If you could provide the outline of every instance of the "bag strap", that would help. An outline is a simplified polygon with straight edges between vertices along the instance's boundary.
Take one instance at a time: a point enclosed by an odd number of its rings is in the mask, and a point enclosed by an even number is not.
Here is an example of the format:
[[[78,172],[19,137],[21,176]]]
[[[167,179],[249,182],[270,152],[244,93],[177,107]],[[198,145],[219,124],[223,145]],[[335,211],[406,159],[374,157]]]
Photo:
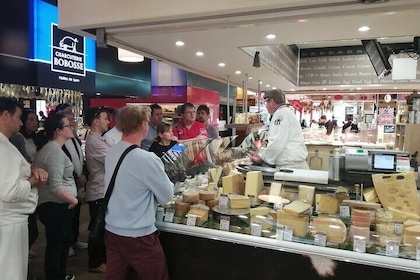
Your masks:
[[[103,208],[107,208],[108,203],[113,190],[117,174],[121,164],[126,155],[132,150],[140,147],[137,145],[133,144],[126,149],[121,156],[115,168],[107,190],[102,204],[105,207]]]

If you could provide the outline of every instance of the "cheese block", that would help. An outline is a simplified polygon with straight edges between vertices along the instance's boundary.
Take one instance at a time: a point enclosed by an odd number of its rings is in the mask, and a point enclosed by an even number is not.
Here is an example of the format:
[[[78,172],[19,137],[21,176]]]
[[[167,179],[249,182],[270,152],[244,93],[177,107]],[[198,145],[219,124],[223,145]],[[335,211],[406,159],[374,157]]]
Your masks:
[[[228,201],[229,207],[234,209],[245,208],[250,208],[251,204],[251,202],[250,198],[242,195],[230,194],[228,196]]]
[[[311,205],[306,203],[299,200],[297,200],[283,207],[284,212],[288,213],[295,216],[299,216],[305,213],[306,211],[306,214],[309,214],[308,211],[312,206]]]
[[[351,210],[351,220],[352,224],[357,226],[364,227],[369,227],[371,222],[371,211],[369,210],[364,210],[353,208]]]
[[[412,252],[416,251],[416,247],[419,242],[420,244],[420,225],[413,225],[415,226],[411,226],[404,229],[403,230],[402,240],[404,245],[405,245],[407,250]]]
[[[366,238],[366,246],[369,246],[370,240],[370,228],[368,227],[362,227],[354,225],[351,225],[349,230],[350,242],[353,243],[354,241],[354,236],[362,236]]]
[[[282,184],[283,183],[276,182],[272,182],[270,186],[269,195],[277,196],[281,196]]]
[[[314,218],[312,221],[313,230],[316,231],[321,231],[326,233],[326,236],[327,242],[335,243],[339,244],[344,242],[346,238],[347,234],[347,229],[345,225],[341,220],[337,218],[327,217],[317,217],[319,218]]]
[[[397,220],[407,220],[405,219],[419,220],[420,210],[416,184],[413,171],[408,173],[390,174],[373,174],[372,178],[375,190],[383,207],[394,211],[394,219]]]
[[[193,191],[187,190],[182,193],[182,199],[184,202],[193,203],[198,203],[199,199],[199,195],[198,191]]]
[[[339,202],[340,203],[344,201],[342,200],[346,200],[350,199],[349,192],[347,188],[342,187],[338,187],[336,191],[334,192],[334,196]]]
[[[188,215],[192,215],[196,216],[198,221],[203,222],[207,221],[208,219],[209,207],[205,205],[199,204],[195,204],[197,205],[192,205],[191,204],[190,209],[187,214]]]
[[[333,214],[339,212],[339,202],[335,197],[323,194],[316,194],[315,196],[316,210],[317,212],[324,213],[329,213]]]
[[[403,232],[404,234],[404,229],[412,226],[419,225],[420,225],[420,222],[419,221],[411,220],[406,220],[403,224]]]
[[[259,215],[264,216],[269,214],[270,208],[266,207],[259,207],[255,208],[251,208],[250,211],[250,215],[253,216]]]
[[[199,199],[202,200],[206,201],[215,199],[215,192],[213,191],[200,191],[199,194]]]
[[[307,203],[308,204],[312,205],[313,203],[315,191],[315,187],[311,186],[301,185],[299,185],[298,190],[298,199],[303,201]]]
[[[377,223],[380,222],[393,222],[394,220],[393,215],[393,211],[385,208],[378,208],[380,209],[376,209],[375,214],[375,218]]]
[[[401,236],[393,234],[383,234],[379,236],[379,240],[378,240],[381,247],[386,247],[388,241],[395,241],[399,243],[401,242]]]
[[[392,235],[395,234],[395,223],[393,222],[384,223],[380,222],[379,224],[378,221],[375,225],[375,231],[380,234]]]
[[[261,229],[264,230],[271,229],[273,228],[275,223],[273,222],[273,218],[270,216],[264,216],[258,215],[260,216],[251,216],[251,224],[257,222],[261,223]]]
[[[245,190],[245,183],[244,178],[242,174],[231,174],[233,175],[229,175],[222,177],[222,185],[224,193],[231,193],[243,195]]]
[[[276,214],[277,218],[277,223],[279,224],[293,227],[293,235],[300,237],[305,237],[308,231],[309,219],[309,218],[305,216],[301,217],[297,217],[281,210],[278,210]]]
[[[189,211],[190,207],[190,203],[183,202],[181,199],[179,199],[175,201],[175,211],[174,215],[177,216],[183,216]]]
[[[368,188],[363,191],[363,196],[365,200],[365,201],[369,202],[373,202],[377,203],[379,202],[379,198],[374,188]]]
[[[248,171],[246,175],[245,196],[253,195],[256,199],[263,190],[264,188],[264,183],[262,173],[261,171]]]
[[[206,201],[206,205],[211,209],[219,204],[219,200],[218,199],[214,199],[212,200]]]

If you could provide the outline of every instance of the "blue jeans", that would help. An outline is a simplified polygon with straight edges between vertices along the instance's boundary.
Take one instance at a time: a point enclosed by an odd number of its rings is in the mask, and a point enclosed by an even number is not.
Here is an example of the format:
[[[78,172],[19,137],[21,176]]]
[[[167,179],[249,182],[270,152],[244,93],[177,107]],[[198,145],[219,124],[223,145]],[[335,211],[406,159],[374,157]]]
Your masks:
[[[47,244],[45,254],[45,274],[47,280],[63,280],[67,274],[66,271],[66,266],[69,248],[72,240],[72,221],[74,213],[74,209],[68,209],[68,203],[59,203],[47,202],[38,206],[38,214],[40,221],[45,225],[46,238]]]

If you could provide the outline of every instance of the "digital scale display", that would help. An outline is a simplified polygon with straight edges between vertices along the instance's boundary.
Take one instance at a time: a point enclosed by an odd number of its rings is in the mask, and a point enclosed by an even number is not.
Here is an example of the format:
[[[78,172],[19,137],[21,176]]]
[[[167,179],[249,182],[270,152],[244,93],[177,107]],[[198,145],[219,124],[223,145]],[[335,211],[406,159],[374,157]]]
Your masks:
[[[395,170],[396,162],[396,155],[384,154],[374,154],[373,157],[373,169],[378,170],[391,170],[389,171]]]

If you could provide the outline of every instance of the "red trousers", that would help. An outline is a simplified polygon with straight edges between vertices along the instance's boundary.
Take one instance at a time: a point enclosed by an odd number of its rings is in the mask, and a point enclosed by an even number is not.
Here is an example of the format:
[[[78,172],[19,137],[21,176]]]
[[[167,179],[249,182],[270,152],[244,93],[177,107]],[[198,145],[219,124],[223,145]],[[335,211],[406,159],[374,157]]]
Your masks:
[[[168,280],[169,276],[167,266],[165,255],[160,242],[157,231],[149,235],[135,238],[120,236],[107,231],[105,234],[105,239],[107,258],[107,267],[106,280],[126,280],[130,266],[135,271],[137,275],[136,279],[140,280]]]

